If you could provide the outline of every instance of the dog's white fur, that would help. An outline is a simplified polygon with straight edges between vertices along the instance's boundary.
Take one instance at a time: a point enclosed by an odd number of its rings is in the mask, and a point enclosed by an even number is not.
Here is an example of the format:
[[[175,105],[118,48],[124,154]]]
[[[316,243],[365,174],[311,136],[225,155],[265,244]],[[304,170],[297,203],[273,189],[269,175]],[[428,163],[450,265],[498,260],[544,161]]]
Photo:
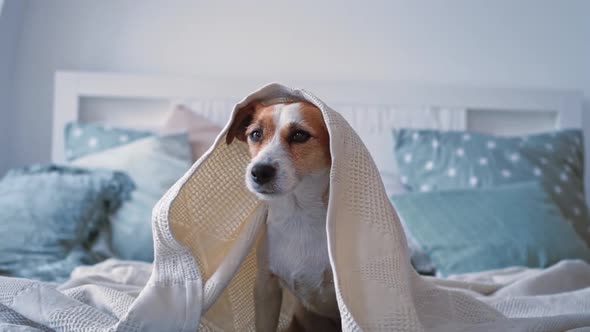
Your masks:
[[[326,224],[326,207],[325,200],[329,185],[329,167],[299,175],[292,163],[288,148],[280,138],[280,129],[304,121],[297,103],[275,108],[273,115],[273,120],[276,127],[274,135],[252,160],[247,168],[246,177],[247,187],[262,199],[268,201],[269,209],[265,235],[258,246],[258,269],[255,293],[256,331],[276,331],[282,299],[282,288],[286,288],[293,293],[300,302],[297,325],[305,330],[314,329],[325,330],[334,326],[322,320],[324,316],[333,321],[339,321],[339,316],[327,247]],[[277,170],[274,180],[263,188],[251,179],[250,174],[252,167],[260,162],[274,165]]]

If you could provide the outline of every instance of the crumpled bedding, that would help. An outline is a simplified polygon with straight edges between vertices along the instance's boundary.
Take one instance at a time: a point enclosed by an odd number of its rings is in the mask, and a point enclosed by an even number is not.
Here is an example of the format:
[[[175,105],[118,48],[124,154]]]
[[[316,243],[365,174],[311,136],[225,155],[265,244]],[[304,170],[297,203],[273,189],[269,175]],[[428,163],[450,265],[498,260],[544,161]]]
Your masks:
[[[514,305],[526,309],[531,302],[537,307],[540,298],[546,305],[547,312],[537,311],[537,315],[555,314],[559,311],[562,315],[568,313],[567,308],[555,308],[556,303],[562,302],[574,292],[573,305],[580,305],[582,310],[588,312],[590,308],[588,301],[577,303],[575,292],[579,291],[579,295],[590,299],[590,264],[577,260],[567,260],[545,269],[536,269],[517,267],[450,276],[445,279],[430,278],[442,286],[453,289],[460,288],[467,282],[471,286],[464,288],[465,292],[492,306],[501,313],[510,314]],[[95,311],[114,321],[125,313],[149,280],[152,270],[152,264],[143,262],[124,261],[116,259],[109,259],[101,263],[90,266],[80,266],[74,270],[70,280],[60,285],[47,286],[48,290],[41,296],[59,301],[64,306],[71,305],[78,308],[77,312]],[[15,312],[5,305],[0,305],[0,331],[47,331],[54,330],[74,331],[76,327],[67,324],[61,325],[56,321],[44,325]],[[113,305],[111,301],[114,296],[126,299]],[[47,299],[38,298],[40,305],[45,305]],[[35,314],[29,318],[35,319]]]

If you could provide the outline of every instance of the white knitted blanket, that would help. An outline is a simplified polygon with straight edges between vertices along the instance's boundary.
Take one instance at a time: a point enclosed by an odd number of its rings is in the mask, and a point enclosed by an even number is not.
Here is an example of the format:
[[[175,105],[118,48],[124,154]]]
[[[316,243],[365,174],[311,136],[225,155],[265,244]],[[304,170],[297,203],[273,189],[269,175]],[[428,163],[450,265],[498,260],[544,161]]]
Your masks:
[[[236,140],[228,146],[224,139],[232,119],[211,148],[168,192],[154,208],[153,221],[155,260],[153,265],[111,260],[93,267],[78,268],[68,283],[60,286],[12,278],[0,278],[0,326],[3,330],[122,331],[240,331],[254,330],[253,284],[256,266],[254,245],[266,215],[266,206],[245,188],[243,177],[249,159],[246,144]],[[385,193],[379,174],[367,150],[357,135],[340,115],[308,92],[273,84],[253,93],[236,106],[232,117],[253,100],[306,100],[321,108],[330,134],[332,162],[327,228],[329,252],[344,331],[563,331],[590,325],[590,265],[577,261],[564,262],[544,271],[514,269],[461,276],[448,280],[421,277],[411,268],[406,240],[397,215]],[[282,316],[283,327],[289,320],[285,312]]]

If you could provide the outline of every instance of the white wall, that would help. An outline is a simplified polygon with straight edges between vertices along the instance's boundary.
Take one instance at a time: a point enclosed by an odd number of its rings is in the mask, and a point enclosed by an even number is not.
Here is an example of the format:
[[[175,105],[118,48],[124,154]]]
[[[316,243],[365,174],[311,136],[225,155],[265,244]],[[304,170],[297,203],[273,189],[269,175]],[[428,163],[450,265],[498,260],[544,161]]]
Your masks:
[[[0,177],[7,168],[15,163],[15,159],[11,151],[12,143],[12,131],[10,127],[16,121],[14,116],[15,111],[13,102],[16,55],[19,31],[23,21],[23,16],[26,5],[25,1],[13,1],[5,3],[0,0]]]
[[[270,1],[249,5],[244,3],[217,1],[104,0],[98,1],[56,0],[48,1],[32,1],[27,8],[17,52],[15,111],[9,130],[12,151],[18,151],[9,162],[16,165],[49,159],[53,74],[58,69],[133,72],[137,73],[228,76],[264,76],[278,80],[282,78],[400,80],[503,86],[523,86],[582,89],[590,97],[590,1],[497,0],[427,1],[359,1],[354,3],[309,1]]]

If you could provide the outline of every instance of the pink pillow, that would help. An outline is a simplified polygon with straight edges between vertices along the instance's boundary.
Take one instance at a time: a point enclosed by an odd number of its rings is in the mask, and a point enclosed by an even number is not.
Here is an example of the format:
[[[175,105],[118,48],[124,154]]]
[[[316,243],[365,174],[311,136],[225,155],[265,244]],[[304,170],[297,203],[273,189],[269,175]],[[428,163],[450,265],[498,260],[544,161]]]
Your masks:
[[[163,130],[164,133],[178,132],[183,130],[188,132],[188,136],[192,154],[193,161],[195,161],[205,153],[213,143],[222,128],[213,123],[204,117],[195,113],[191,109],[184,105],[175,106],[165,124]]]

